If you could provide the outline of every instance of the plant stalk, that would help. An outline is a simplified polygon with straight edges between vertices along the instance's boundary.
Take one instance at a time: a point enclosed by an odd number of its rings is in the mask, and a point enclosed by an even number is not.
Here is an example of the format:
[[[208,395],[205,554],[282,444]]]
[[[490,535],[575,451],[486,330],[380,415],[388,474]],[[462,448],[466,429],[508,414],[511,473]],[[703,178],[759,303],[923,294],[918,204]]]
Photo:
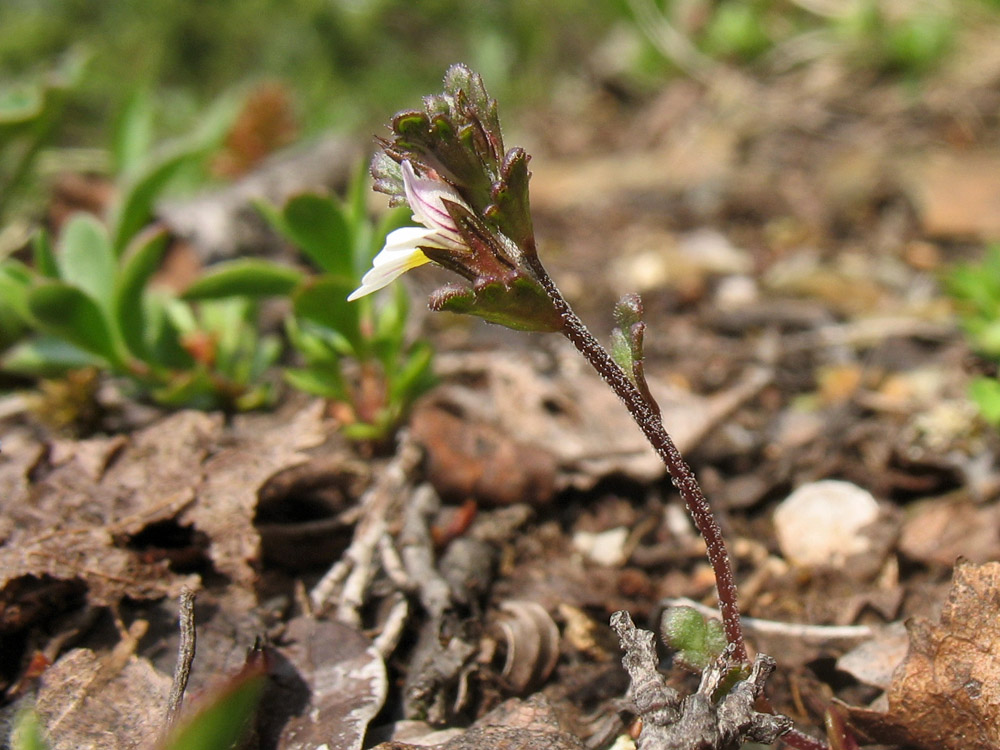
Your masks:
[[[537,258],[525,258],[564,322],[562,332],[620,398],[643,433],[665,465],[696,527],[706,543],[707,553],[715,578],[724,630],[728,642],[734,645],[734,657],[743,664],[748,661],[738,604],[738,595],[732,566],[722,531],[694,474],[663,425],[661,415],[655,403],[647,400],[575,313]],[[792,728],[781,740],[797,750],[829,750],[828,745]],[[771,710],[767,698],[761,695],[767,710]]]
[[[732,567],[723,535],[695,476],[664,427],[659,410],[644,398],[639,390],[586,327],[565,299],[539,261],[531,257],[529,264],[563,320],[563,333],[620,398],[647,439],[664,463],[696,526],[706,543],[708,558],[714,572],[724,630],[729,643],[734,645],[734,658],[743,663],[748,660],[740,618],[737,591]]]

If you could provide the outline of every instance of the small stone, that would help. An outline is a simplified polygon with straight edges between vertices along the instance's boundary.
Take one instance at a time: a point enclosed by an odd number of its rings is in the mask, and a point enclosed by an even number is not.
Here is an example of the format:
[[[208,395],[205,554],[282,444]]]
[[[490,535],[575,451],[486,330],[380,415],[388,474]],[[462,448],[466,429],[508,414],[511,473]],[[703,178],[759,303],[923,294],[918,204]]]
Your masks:
[[[780,504],[773,517],[777,537],[782,553],[789,562],[802,567],[834,567],[842,565],[849,556],[868,552],[872,541],[860,532],[879,517],[879,505],[871,493],[851,483],[837,480],[823,480],[800,487]]]
[[[624,564],[627,558],[625,546],[628,536],[628,529],[624,527],[618,527],[606,531],[595,533],[581,531],[576,533],[573,538],[573,544],[574,548],[592,562],[611,567],[619,567]]]
[[[715,292],[715,305],[718,309],[728,311],[742,309],[759,301],[760,295],[758,285],[752,277],[745,275],[734,275],[723,278],[719,283]]]

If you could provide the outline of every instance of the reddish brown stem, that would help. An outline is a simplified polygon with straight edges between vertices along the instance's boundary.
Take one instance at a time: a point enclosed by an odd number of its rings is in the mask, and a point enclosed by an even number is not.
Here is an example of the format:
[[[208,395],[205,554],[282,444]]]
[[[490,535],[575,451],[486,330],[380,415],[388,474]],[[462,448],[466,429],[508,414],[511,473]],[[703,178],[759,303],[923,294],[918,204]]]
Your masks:
[[[619,397],[665,465],[697,528],[706,542],[707,555],[714,572],[725,634],[729,643],[734,644],[734,657],[743,662],[748,660],[740,618],[734,574],[723,535],[696,478],[663,425],[660,412],[654,401],[646,398],[579,319],[538,260],[533,257],[527,261],[564,322],[562,332],[575,346]],[[781,738],[784,743],[798,750],[829,750],[827,744],[793,729]]]
[[[575,346],[619,397],[665,465],[695,524],[705,541],[709,560],[714,572],[719,599],[719,605],[727,641],[735,647],[734,657],[742,662],[748,661],[739,613],[737,591],[732,567],[722,532],[693,473],[664,427],[658,410],[646,400],[604,348],[589,331],[567,302],[539,262],[535,260],[531,265],[540,282],[552,301],[563,322],[563,333]]]

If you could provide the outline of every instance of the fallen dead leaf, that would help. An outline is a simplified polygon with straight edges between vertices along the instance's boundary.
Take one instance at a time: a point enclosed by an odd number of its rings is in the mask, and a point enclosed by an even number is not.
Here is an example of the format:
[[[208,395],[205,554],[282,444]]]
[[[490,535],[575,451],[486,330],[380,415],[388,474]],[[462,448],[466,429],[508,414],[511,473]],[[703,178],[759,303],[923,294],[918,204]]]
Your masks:
[[[150,746],[163,729],[171,678],[157,671],[146,659],[130,654],[111,653],[99,655],[88,649],[80,648],[67,653],[45,672],[36,701],[36,709],[49,737],[52,750],[136,750]]]
[[[438,746],[439,750],[481,750],[486,747],[492,750],[583,750],[584,745],[578,738],[564,730],[552,706],[544,696],[537,694],[525,700],[510,699],[473,724],[465,733]],[[423,746],[394,741],[390,741],[376,746],[375,750],[420,750]]]
[[[907,744],[930,750],[995,750],[1000,744],[1000,562],[977,565],[962,561],[955,568],[953,584],[937,625],[923,618],[915,618],[908,623],[910,644],[906,659],[894,673],[888,696],[889,710],[883,713],[867,709],[849,708],[850,722],[875,741],[888,744]]]
[[[284,659],[284,666],[276,677],[286,696],[294,696],[296,683],[303,683],[306,690],[304,703],[281,729],[276,748],[280,750],[312,750],[323,746],[340,750],[361,750],[369,723],[381,709],[386,697],[388,686],[384,663],[370,641],[349,625],[336,621],[321,621],[303,616],[290,622],[285,632],[286,645],[279,647],[278,652]],[[266,695],[265,700],[273,707],[273,699]]]

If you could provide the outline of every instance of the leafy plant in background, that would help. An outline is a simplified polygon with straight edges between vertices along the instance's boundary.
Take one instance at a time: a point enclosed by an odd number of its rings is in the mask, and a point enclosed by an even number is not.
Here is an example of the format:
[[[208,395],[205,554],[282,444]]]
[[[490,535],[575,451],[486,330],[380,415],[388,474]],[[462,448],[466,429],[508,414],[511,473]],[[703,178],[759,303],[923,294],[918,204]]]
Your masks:
[[[347,302],[347,295],[358,286],[363,270],[369,266],[389,231],[406,217],[394,211],[375,224],[369,219],[365,200],[367,183],[362,172],[353,183],[345,200],[319,194],[304,194],[291,198],[282,208],[261,204],[260,210],[275,229],[301,251],[318,268],[319,274],[297,276],[284,266],[262,260],[244,259],[220,264],[196,281],[184,294],[190,300],[289,295],[293,310],[285,323],[290,344],[300,354],[302,365],[285,369],[285,379],[296,388],[340,404],[345,434],[354,439],[376,441],[387,437],[402,420],[413,401],[432,385],[432,349],[427,341],[410,341],[406,335],[409,297],[402,287],[377,303],[369,298],[359,305]]]
[[[902,3],[890,10],[878,0],[855,0],[831,3],[783,2],[779,0],[700,0],[660,3],[655,0],[627,0],[637,26],[659,52],[679,68],[697,77],[706,75],[720,62],[747,64],[764,59],[791,65],[822,55],[837,57],[851,65],[878,72],[922,75],[932,69],[952,48],[960,16],[955,4]]]
[[[34,177],[33,167],[42,149],[52,140],[64,109],[67,93],[78,83],[86,62],[81,54],[69,54],[59,67],[47,73],[39,80],[8,83],[0,81],[0,222],[5,222],[14,212],[18,200],[23,200]],[[28,329],[6,299],[0,295],[0,353],[22,337]],[[0,261],[25,239],[27,229],[27,221],[14,221],[0,226]]]
[[[43,235],[35,242],[35,269],[11,259],[0,265],[0,292],[35,335],[11,348],[0,360],[4,370],[30,376],[54,376],[80,367],[97,367],[127,378],[141,393],[164,405],[208,408],[252,408],[268,401],[269,389],[259,379],[280,353],[280,344],[272,337],[259,338],[255,325],[254,306],[246,300],[230,300],[194,307],[163,292],[152,290],[148,283],[166,249],[167,237],[156,230],[139,234],[117,255],[107,228],[91,215],[80,213],[69,219],[55,253]]]
[[[956,300],[960,317],[960,322],[974,349],[1000,367],[1000,244],[989,247],[982,262],[961,265],[953,269],[945,278],[945,285],[950,295]],[[970,395],[977,405],[985,419],[1000,427],[1000,377],[976,377],[970,385]]]
[[[249,300],[227,300],[194,306],[149,286],[167,247],[166,235],[155,230],[143,231],[151,218],[154,201],[174,178],[204,160],[221,140],[232,107],[217,108],[199,133],[153,152],[151,113],[147,100],[137,97],[118,128],[113,151],[119,177],[119,193],[107,225],[88,213],[75,214],[65,225],[55,249],[43,233],[34,242],[33,267],[11,258],[0,263],[0,294],[16,321],[36,335],[11,347],[0,359],[0,370],[35,377],[60,375],[78,367],[97,367],[127,378],[143,394],[164,405],[238,409],[253,408],[269,401],[271,388],[260,379],[281,353],[277,338],[257,335],[255,305]]]
[[[60,65],[37,79],[11,83],[0,81],[0,222],[6,218],[14,201],[20,197],[33,177],[33,167],[41,150],[50,143],[61,120],[68,93],[79,83],[85,69],[86,57],[80,53],[71,53],[66,56]]]

